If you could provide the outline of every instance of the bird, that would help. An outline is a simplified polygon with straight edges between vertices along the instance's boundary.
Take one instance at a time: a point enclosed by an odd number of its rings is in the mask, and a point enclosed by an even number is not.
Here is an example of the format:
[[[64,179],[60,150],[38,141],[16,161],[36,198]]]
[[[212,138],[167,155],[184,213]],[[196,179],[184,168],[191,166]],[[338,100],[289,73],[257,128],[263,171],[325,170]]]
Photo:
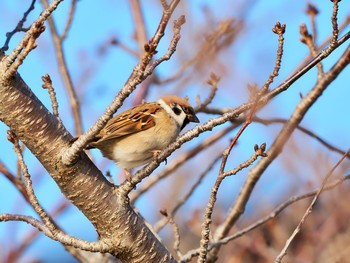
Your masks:
[[[145,103],[131,108],[113,117],[107,123],[88,145],[88,149],[95,148],[99,149],[105,157],[114,161],[119,167],[123,168],[128,178],[131,177],[130,170],[143,165],[149,162],[158,154],[169,145],[174,142],[181,131],[189,122],[200,123],[193,108],[187,100],[174,95],[162,96],[157,102]]]

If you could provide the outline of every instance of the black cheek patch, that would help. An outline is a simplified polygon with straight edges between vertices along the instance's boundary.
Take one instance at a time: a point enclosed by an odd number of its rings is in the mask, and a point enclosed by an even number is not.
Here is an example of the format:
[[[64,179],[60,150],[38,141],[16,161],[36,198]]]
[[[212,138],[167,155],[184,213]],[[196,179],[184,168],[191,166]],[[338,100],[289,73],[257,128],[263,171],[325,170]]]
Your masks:
[[[181,130],[188,124],[190,123],[189,119],[186,117],[184,120],[184,121],[181,127]]]

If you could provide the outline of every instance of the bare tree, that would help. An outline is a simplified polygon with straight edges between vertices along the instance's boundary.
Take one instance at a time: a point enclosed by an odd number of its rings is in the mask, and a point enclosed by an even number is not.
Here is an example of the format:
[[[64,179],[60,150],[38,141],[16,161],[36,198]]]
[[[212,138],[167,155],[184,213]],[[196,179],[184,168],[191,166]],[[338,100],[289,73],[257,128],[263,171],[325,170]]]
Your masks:
[[[3,253],[4,262],[15,262],[38,235],[57,241],[74,257],[81,262],[191,262],[266,262],[288,260],[299,257],[301,261],[343,258],[347,255],[333,252],[344,248],[341,241],[346,238],[340,233],[350,231],[344,220],[335,225],[331,236],[329,229],[320,230],[316,228],[330,212],[334,215],[334,222],[350,215],[348,209],[340,209],[345,204],[335,196],[319,200],[324,191],[338,188],[339,194],[348,195],[340,185],[350,177],[346,173],[349,151],[335,146],[331,139],[323,139],[317,131],[306,128],[300,124],[321,96],[342,73],[350,62],[349,32],[344,31],[350,23],[349,15],[338,23],[338,11],[346,8],[340,0],[330,1],[328,8],[333,8],[329,24],[330,35],[322,44],[318,42],[317,6],[308,3],[306,12],[310,19],[311,31],[305,23],[300,26],[300,41],[307,46],[309,53],[285,80],[275,81],[283,67],[282,61],[289,58],[284,52],[286,25],[277,22],[271,30],[276,37],[275,63],[263,84],[246,84],[242,90],[247,91],[248,98],[233,93],[227,80],[219,81],[229,75],[234,76],[235,64],[221,58],[244,37],[248,29],[245,16],[218,20],[209,8],[202,8],[207,20],[200,30],[195,30],[184,16],[189,4],[175,0],[149,4],[160,9],[157,26],[151,29],[146,27],[145,14],[146,5],[137,0],[129,0],[135,30],[132,44],[114,36],[101,45],[99,50],[101,58],[113,48],[118,48],[137,60],[124,85],[114,92],[114,99],[95,123],[85,133],[83,126],[82,86],[75,82],[67,61],[65,45],[76,19],[79,2],[72,0],[65,26],[60,34],[55,15],[63,0],[41,1],[42,12],[26,29],[24,25],[37,3],[33,0],[14,30],[7,34],[0,55],[0,120],[8,127],[7,138],[12,144],[17,157],[17,168],[7,162],[6,155],[11,149],[1,149],[0,170],[37,214],[33,216],[1,211],[0,221],[22,221],[33,227],[15,248]],[[207,79],[205,91],[198,91],[195,110],[204,121],[181,135],[148,164],[133,173],[132,177],[119,183],[115,182],[116,175],[110,172],[103,173],[94,164],[92,156],[85,150],[88,144],[130,96],[134,105],[140,104],[160,87],[173,87],[166,92],[194,94],[191,85]],[[66,113],[73,122],[75,141],[68,129],[61,111],[61,103],[56,94],[58,90],[49,73],[42,77],[42,87],[48,91],[52,108],[51,113],[18,71],[29,55],[42,47],[37,42],[45,31],[49,31],[58,67],[70,108]],[[267,176],[270,167],[284,159],[284,171],[296,169],[306,166],[314,168],[313,174],[318,177],[311,190],[307,182],[298,181],[298,190],[285,193],[274,202],[275,209],[264,203],[263,193],[256,189],[256,184]],[[24,153],[27,148],[39,161],[65,197],[50,213],[43,206],[33,187],[33,172],[28,167]],[[55,218],[71,205],[78,208],[91,223],[99,238],[93,242],[78,238],[63,229]],[[269,111],[267,117],[264,111],[294,86],[297,80],[312,73],[312,68],[317,71],[313,86],[301,93],[288,118],[282,118]],[[146,193],[157,196],[157,183],[176,176],[172,184],[155,223],[151,225],[135,207],[135,203]],[[258,124],[266,126],[271,124],[279,125],[279,130],[270,133],[266,141],[243,143],[246,154],[232,161],[232,156],[238,155],[238,140],[245,140],[252,128],[259,134]],[[185,206],[209,174],[213,178],[210,186],[203,190],[207,199],[200,208],[180,213],[180,209]],[[239,190],[224,209],[225,181],[245,171]],[[175,60],[176,55],[181,66],[164,77],[159,71],[165,61]],[[318,142],[325,157],[315,155],[319,148],[304,148],[299,146],[311,138]],[[323,251],[315,249],[308,254],[309,243],[317,244],[317,231],[322,234]],[[248,201],[257,199],[261,202],[252,215],[245,215]],[[15,48],[9,49],[12,37],[21,32],[26,32]],[[249,1],[240,9],[244,15],[255,5]],[[171,227],[170,235],[157,235],[168,223]],[[327,68],[323,63],[331,54],[335,62]],[[181,41],[188,44],[189,53],[179,48]],[[86,78],[97,68],[88,68],[81,78]],[[299,201],[313,197],[305,209]],[[231,104],[226,106],[219,100],[224,96]],[[316,202],[322,204],[322,208],[314,211]],[[237,222],[244,214],[246,223]],[[338,242],[330,244],[331,238],[337,238]],[[168,164],[154,172],[164,162]],[[336,56],[333,51],[343,52]],[[308,161],[302,159],[312,155]],[[177,150],[186,143],[187,147]],[[339,207],[332,207],[335,202]]]

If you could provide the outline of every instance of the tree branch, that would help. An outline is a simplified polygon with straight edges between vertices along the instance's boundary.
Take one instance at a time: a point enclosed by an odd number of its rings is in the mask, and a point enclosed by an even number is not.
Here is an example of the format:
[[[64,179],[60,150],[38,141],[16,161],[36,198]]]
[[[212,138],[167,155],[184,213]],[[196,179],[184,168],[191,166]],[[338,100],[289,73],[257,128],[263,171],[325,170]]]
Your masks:
[[[208,250],[210,250],[218,246],[222,245],[227,244],[231,241],[243,236],[255,229],[261,226],[271,220],[276,218],[280,213],[293,204],[299,201],[315,196],[320,189],[315,190],[301,195],[291,197],[286,201],[281,204],[269,214],[250,225],[233,234],[222,239],[209,244]],[[324,187],[324,191],[332,190],[333,189],[345,181],[350,179],[350,175],[346,175],[339,178],[328,184]],[[181,257],[180,262],[181,263],[189,262],[192,258],[199,255],[199,248],[189,251]]]
[[[186,152],[182,154],[176,159],[165,167],[162,171],[148,178],[147,182],[139,187],[137,190],[130,193],[130,197],[131,203],[135,203],[135,202],[142,194],[146,192],[157,183],[168,176],[175,171],[182,165],[189,160],[190,160],[196,156],[200,153],[205,149],[212,145],[222,138],[236,127],[236,125],[232,125],[218,132],[202,142],[198,145],[192,148]]]
[[[145,45],[145,52],[138,64],[134,68],[131,74],[121,90],[118,93],[111,104],[107,108],[102,116],[97,121],[84,135],[79,137],[68,150],[63,153],[62,160],[66,165],[70,165],[78,158],[79,154],[93,138],[105,125],[119,107],[121,107],[123,102],[141,82],[147,78],[153,71],[154,67],[147,67],[151,61],[161,38],[163,37],[165,29],[169,21],[171,16],[180,0],[173,0],[169,6],[169,8],[164,10],[160,23],[154,35],[150,40],[148,44]],[[145,72],[147,68],[149,72]]]
[[[233,225],[238,219],[244,211],[247,202],[257,182],[262,174],[276,157],[280,154],[286,142],[303,118],[308,110],[316,101],[322,93],[328,86],[339,74],[346,66],[350,60],[350,45],[343,55],[338,61],[324,76],[300,102],[297,106],[288,122],[284,126],[282,130],[277,137],[270,148],[267,153],[268,157],[267,158],[263,158],[249,171],[247,179],[244,184],[241,191],[238,196],[234,205],[230,210],[224,222],[224,227],[218,229],[215,234],[215,241],[225,237]],[[215,253],[216,250],[211,253]]]
[[[76,93],[66,60],[65,53],[63,47],[63,40],[65,39],[65,35],[67,34],[66,30],[68,30],[71,22],[73,13],[75,9],[75,1],[73,1],[72,5],[64,33],[63,37],[58,34],[55,22],[53,18],[51,17],[48,18],[48,22],[55,49],[56,58],[57,58],[58,67],[66,89],[70,103],[72,115],[74,120],[75,134],[80,136],[82,133],[82,124],[80,108],[80,103]],[[48,8],[48,0],[41,0],[42,4],[44,8]]]
[[[30,216],[19,215],[11,214],[0,214],[0,222],[13,221],[19,221],[27,223],[31,225],[37,229],[42,232],[48,237],[65,245],[92,252],[101,252],[103,253],[111,251],[110,245],[106,244],[104,241],[92,242],[87,242],[87,241],[75,238],[60,231],[56,233],[52,233],[50,229],[47,226],[36,219]]]
[[[281,263],[281,262],[283,258],[287,253],[287,251],[295,237],[301,230],[301,228],[307,218],[311,213],[314,206],[317,200],[324,189],[326,185],[327,181],[331,176],[335,170],[342,162],[347,156],[350,152],[350,150],[348,150],[334,166],[327,174],[323,180],[321,186],[315,195],[312,201],[305,212],[299,223],[291,235],[286,242],[285,245],[281,251],[278,255],[275,261],[277,263]]]
[[[32,0],[32,1],[27,11],[24,13],[22,18],[18,23],[13,31],[7,33],[6,36],[7,37],[5,42],[3,46],[0,50],[0,52],[4,52],[8,50],[9,46],[8,46],[11,39],[14,35],[15,33],[23,31],[24,32],[28,31],[29,30],[23,27],[23,26],[26,21],[27,17],[30,13],[35,8],[35,4],[36,0]]]
[[[19,55],[27,46],[30,39],[34,40],[37,38],[36,36],[38,29],[38,25],[43,25],[44,22],[51,14],[63,0],[54,0],[47,9],[43,11],[39,17],[32,25],[25,35],[24,37],[14,50],[0,63],[4,65],[3,72],[7,72],[6,74],[2,74],[1,78],[4,80],[8,79],[10,77],[15,73],[14,68],[16,68],[15,62]]]

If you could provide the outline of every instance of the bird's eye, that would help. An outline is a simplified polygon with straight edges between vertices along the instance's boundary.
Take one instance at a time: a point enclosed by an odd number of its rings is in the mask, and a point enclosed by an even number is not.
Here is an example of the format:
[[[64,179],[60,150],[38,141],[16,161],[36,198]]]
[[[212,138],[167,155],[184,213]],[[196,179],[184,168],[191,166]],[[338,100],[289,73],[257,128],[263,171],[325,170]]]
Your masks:
[[[177,105],[174,105],[172,108],[173,112],[177,115],[180,115],[182,111]]]

